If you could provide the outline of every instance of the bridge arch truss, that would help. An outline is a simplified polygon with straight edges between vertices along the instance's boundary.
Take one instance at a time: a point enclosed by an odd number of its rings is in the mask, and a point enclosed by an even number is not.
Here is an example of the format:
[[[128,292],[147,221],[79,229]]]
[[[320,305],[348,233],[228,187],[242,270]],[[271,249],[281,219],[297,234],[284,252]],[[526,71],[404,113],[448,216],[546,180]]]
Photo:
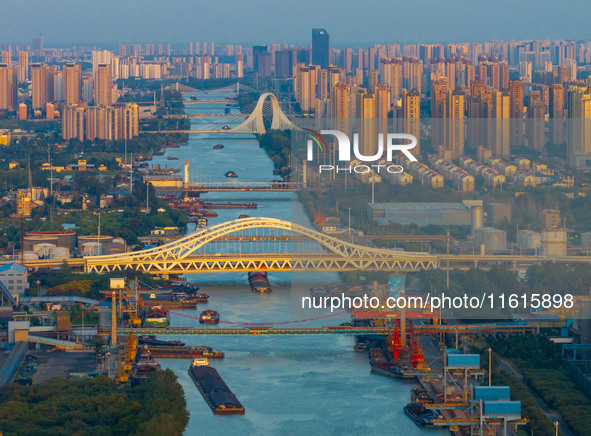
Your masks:
[[[263,112],[264,104],[268,97],[272,106],[272,120],[271,129],[278,130],[289,130],[297,128],[287,117],[281,108],[275,95],[271,93],[263,93],[260,97],[253,111],[246,120],[236,127],[230,130],[230,132],[234,132],[255,133],[264,134],[266,131],[264,124],[264,116]]]
[[[231,221],[202,229],[175,241],[155,248],[129,253],[88,257],[84,258],[86,272],[103,273],[131,269],[157,275],[214,272],[287,271],[342,271],[363,270],[414,271],[437,268],[437,257],[428,253],[396,251],[363,246],[347,242],[294,223],[272,218],[253,217]],[[200,250],[217,240],[237,232],[252,229],[280,229],[317,242],[323,251],[319,253],[205,253],[195,254]]]

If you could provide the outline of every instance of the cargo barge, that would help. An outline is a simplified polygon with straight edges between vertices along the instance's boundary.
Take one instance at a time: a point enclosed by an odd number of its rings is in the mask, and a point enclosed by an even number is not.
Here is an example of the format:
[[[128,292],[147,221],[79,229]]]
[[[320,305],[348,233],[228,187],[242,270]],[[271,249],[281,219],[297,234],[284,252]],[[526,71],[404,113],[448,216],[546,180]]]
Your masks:
[[[253,293],[271,293],[272,289],[268,281],[266,272],[248,272],[248,279],[249,285]]]
[[[223,380],[215,368],[210,367],[207,359],[195,359],[188,371],[197,388],[210,407],[214,414],[244,414],[246,410]]]
[[[199,322],[202,324],[218,324],[220,321],[220,317],[218,312],[214,310],[206,310],[200,313]]]
[[[220,359],[225,357],[225,353],[218,350],[214,350],[210,347],[206,346],[195,346],[191,347],[185,346],[150,346],[150,351],[153,356],[159,358],[198,358],[196,357],[215,358]]]
[[[432,410],[426,409],[421,405],[413,402],[414,403],[408,403],[404,408],[404,413],[419,426],[424,427],[430,427],[434,425],[433,420],[442,418],[437,412]]]
[[[147,306],[159,306],[165,309],[195,309],[198,303],[206,303],[208,300],[208,295],[202,294],[183,296],[167,294],[160,295],[149,294],[151,295],[141,298]]]
[[[228,202],[224,203],[204,202],[202,207],[209,209],[253,209],[258,207],[257,203],[252,202],[240,203],[236,203]]]

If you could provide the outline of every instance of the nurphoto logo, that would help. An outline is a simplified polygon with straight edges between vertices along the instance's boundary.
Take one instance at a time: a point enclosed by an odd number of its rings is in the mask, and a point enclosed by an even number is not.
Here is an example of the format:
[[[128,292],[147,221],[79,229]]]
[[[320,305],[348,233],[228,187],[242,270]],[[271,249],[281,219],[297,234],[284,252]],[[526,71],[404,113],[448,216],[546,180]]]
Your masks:
[[[347,165],[341,166],[337,164],[336,159],[334,164],[322,164],[318,166],[319,173],[326,172],[344,172],[367,173],[371,171],[379,174],[383,170],[393,174],[400,174],[405,170],[401,165],[391,164],[394,152],[401,152],[409,161],[417,161],[416,157],[410,152],[417,144],[417,140],[414,135],[403,133],[397,133],[379,134],[378,145],[375,154],[370,156],[364,155],[360,152],[359,136],[358,132],[353,134],[352,148],[350,138],[340,130],[321,130],[320,133],[310,129],[304,129],[312,133],[307,135],[311,138],[307,142],[307,161],[314,161],[314,142],[322,152],[328,152],[328,146],[323,135],[333,135],[336,141],[337,156],[339,162],[351,162]],[[378,163],[384,156],[385,151],[385,163]],[[384,146],[384,137],[386,137],[386,143]],[[361,164],[354,164],[357,160]],[[371,163],[376,162],[371,164],[365,164],[361,162]]]

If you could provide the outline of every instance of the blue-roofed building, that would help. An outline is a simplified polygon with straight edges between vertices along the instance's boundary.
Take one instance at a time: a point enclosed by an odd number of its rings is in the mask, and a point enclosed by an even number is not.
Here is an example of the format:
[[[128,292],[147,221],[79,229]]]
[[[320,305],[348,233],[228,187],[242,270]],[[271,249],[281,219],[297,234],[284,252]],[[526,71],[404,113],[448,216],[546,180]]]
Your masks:
[[[25,293],[25,290],[29,288],[27,268],[23,265],[13,262],[0,266],[0,280],[12,295],[16,297]]]

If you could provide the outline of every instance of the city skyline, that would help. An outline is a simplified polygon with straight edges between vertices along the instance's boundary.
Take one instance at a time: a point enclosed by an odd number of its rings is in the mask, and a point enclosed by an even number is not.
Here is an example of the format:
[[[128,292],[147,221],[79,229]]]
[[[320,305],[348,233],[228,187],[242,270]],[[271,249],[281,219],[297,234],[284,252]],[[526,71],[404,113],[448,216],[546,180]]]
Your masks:
[[[4,23],[0,31],[0,42],[8,44],[24,44],[40,34],[44,35],[48,45],[90,44],[107,45],[123,42],[149,42],[164,41],[176,44],[202,39],[224,43],[260,44],[269,42],[303,44],[310,43],[309,28],[314,27],[326,28],[331,35],[331,46],[338,47],[349,45],[395,42],[480,42],[496,40],[545,39],[584,40],[585,18],[591,10],[591,5],[581,0],[572,1],[569,8],[556,8],[556,2],[547,0],[514,2],[501,0],[493,4],[465,3],[458,0],[443,3],[430,1],[412,2],[405,0],[394,5],[385,0],[377,0],[371,9],[355,1],[325,0],[320,6],[308,0],[303,1],[297,9],[290,10],[291,3],[283,0],[271,3],[259,0],[245,4],[231,0],[224,0],[214,4],[176,0],[167,3],[165,8],[154,0],[131,0],[123,4],[110,0],[95,4],[63,0],[59,7],[34,0],[15,2],[0,0],[0,7],[12,19]],[[220,20],[203,19],[212,16],[224,18]]]

